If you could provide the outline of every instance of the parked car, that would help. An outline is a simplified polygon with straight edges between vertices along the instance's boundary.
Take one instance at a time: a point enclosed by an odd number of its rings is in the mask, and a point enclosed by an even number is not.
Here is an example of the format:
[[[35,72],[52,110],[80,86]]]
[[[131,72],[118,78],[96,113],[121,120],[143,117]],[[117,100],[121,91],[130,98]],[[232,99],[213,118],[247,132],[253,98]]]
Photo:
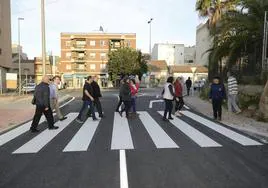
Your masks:
[[[27,83],[27,85],[23,86],[22,89],[23,92],[34,92],[35,90],[36,84],[34,83]]]

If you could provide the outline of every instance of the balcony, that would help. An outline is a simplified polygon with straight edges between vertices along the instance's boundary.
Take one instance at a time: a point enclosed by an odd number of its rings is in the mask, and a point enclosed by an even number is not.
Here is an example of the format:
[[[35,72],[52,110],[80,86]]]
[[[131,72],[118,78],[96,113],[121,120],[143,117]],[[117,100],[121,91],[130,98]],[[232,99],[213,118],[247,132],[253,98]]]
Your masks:
[[[80,63],[84,64],[86,61],[86,59],[84,58],[73,58],[72,57],[71,62],[76,63]]]
[[[82,52],[86,51],[86,45],[72,45],[71,48],[72,51],[78,52]]]

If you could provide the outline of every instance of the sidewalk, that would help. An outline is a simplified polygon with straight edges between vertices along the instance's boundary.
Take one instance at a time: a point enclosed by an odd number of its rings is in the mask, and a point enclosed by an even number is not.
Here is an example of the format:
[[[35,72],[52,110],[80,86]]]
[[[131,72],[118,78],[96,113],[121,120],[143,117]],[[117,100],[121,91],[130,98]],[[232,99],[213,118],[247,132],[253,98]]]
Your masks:
[[[222,123],[229,126],[252,134],[257,135],[268,138],[268,123],[263,122],[259,122],[253,119],[249,118],[246,117],[240,114],[238,115],[231,113],[228,112],[227,109],[223,108],[223,112]],[[212,106],[210,102],[202,100],[197,96],[185,96],[184,99],[185,103],[191,108],[209,117],[213,117],[212,110]]]
[[[32,96],[33,95],[25,95],[23,96],[1,96],[0,99],[0,133],[5,131],[18,125],[28,121],[32,119],[35,111],[35,106],[31,104]],[[60,103],[66,100],[71,97],[70,95],[60,94],[59,101]]]

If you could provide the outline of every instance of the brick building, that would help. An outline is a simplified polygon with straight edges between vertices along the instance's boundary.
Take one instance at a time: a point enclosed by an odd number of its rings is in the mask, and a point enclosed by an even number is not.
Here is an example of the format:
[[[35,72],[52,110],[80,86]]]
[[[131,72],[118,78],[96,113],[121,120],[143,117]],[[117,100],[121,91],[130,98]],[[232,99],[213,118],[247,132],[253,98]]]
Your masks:
[[[126,33],[122,34],[116,33],[61,33],[61,60],[58,66],[58,70],[62,75],[63,80],[67,85],[67,87],[74,88],[81,88],[84,82],[84,78],[89,75],[95,75],[100,78],[100,82],[102,87],[107,87],[108,77],[106,65],[108,61],[108,55],[110,51],[115,50],[122,47],[130,47],[136,49],[136,34]]]

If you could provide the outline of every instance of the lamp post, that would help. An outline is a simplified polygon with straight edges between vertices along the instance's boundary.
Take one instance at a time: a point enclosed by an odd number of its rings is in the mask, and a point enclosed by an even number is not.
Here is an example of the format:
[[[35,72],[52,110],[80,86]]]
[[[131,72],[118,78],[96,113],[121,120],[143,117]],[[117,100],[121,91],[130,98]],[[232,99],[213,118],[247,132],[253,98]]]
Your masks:
[[[153,18],[152,18],[148,21],[149,27],[149,49],[150,57],[152,55],[151,52],[151,24],[153,20]]]
[[[192,96],[194,96],[194,87],[193,87],[195,79],[195,73],[197,69],[197,67],[191,67],[191,70],[193,74],[193,78],[192,91]]]
[[[22,84],[21,81],[22,83],[21,76],[21,50],[20,46],[21,48],[20,39],[20,22],[24,20],[24,18],[20,18],[19,16],[18,21],[18,45],[17,50],[18,48],[19,63],[19,95],[21,95]]]
[[[265,71],[266,72],[268,68],[267,65],[268,64],[267,59],[267,49],[268,35],[267,37],[268,33],[268,11],[265,11],[264,24],[263,42],[262,57],[262,71],[263,75]]]
[[[45,32],[45,3],[44,1],[46,0],[41,0],[41,25],[42,41],[42,57],[43,73],[43,77],[46,73],[46,45],[45,41],[46,39]]]

